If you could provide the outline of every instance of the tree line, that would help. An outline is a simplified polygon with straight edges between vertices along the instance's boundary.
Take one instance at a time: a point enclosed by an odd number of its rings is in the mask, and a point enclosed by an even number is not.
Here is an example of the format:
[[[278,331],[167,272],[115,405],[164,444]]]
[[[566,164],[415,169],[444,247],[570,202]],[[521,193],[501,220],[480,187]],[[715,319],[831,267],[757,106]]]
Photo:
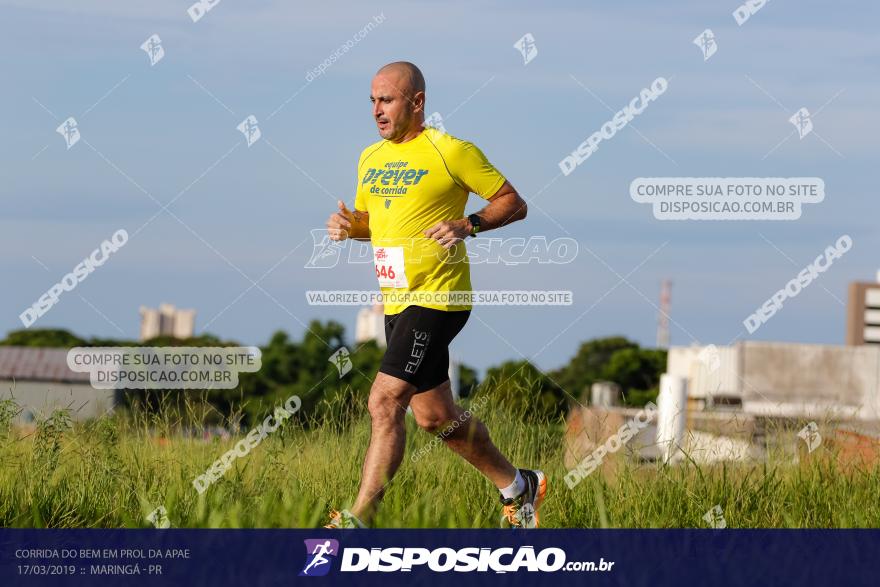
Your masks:
[[[241,373],[238,388],[197,392],[172,392],[129,390],[121,394],[123,405],[157,411],[167,404],[181,404],[185,393],[202,400],[210,409],[206,419],[221,423],[233,419],[246,425],[258,420],[268,411],[294,394],[302,399],[301,417],[311,421],[342,422],[364,413],[369,390],[385,351],[373,341],[351,346],[345,339],[345,329],[339,322],[312,321],[300,341],[292,340],[285,331],[276,331],[262,349],[261,369],[254,373]],[[483,394],[528,419],[557,420],[575,403],[588,404],[590,385],[598,381],[613,381],[621,387],[623,404],[638,406],[656,398],[660,375],[666,368],[665,350],[643,348],[625,337],[615,336],[584,341],[566,365],[544,373],[527,360],[509,361],[489,368],[484,379],[479,381],[476,370],[464,364],[460,366],[461,397]],[[238,342],[207,334],[185,339],[162,336],[144,342],[101,338],[82,338],[64,329],[28,329],[10,332],[0,345],[53,348],[132,346],[241,346]],[[330,356],[343,346],[348,357],[340,370]]]

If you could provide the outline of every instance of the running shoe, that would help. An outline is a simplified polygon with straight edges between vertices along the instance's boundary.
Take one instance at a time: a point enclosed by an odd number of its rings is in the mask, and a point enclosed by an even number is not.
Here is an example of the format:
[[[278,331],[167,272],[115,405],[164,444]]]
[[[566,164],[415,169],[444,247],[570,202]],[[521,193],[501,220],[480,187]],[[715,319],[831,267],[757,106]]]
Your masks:
[[[323,527],[329,529],[344,529],[365,528],[366,526],[355,516],[348,510],[344,510],[341,512],[334,510],[330,510],[330,522]]]
[[[537,470],[519,469],[520,474],[526,483],[526,487],[522,494],[515,498],[501,499],[503,506],[502,527],[519,528],[537,528],[539,524],[539,517],[538,510],[545,496],[547,489],[547,480],[542,471]]]

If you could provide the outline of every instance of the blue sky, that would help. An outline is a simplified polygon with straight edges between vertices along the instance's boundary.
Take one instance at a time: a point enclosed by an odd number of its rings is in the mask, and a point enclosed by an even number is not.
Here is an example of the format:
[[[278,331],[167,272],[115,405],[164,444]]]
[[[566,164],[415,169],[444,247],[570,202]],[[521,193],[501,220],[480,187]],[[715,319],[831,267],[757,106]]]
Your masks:
[[[661,279],[673,280],[671,342],[725,344],[736,338],[842,344],[847,283],[873,279],[880,264],[876,225],[880,212],[873,175],[880,131],[876,107],[880,99],[880,41],[876,34],[880,8],[868,2],[769,2],[740,27],[731,15],[738,2],[557,2],[326,2],[306,6],[280,2],[220,2],[197,23],[190,20],[187,0],[127,5],[103,2],[0,2],[0,65],[3,75],[0,157],[0,266],[8,277],[0,293],[0,332],[20,328],[19,314],[119,227],[133,234],[178,194],[174,204],[139,231],[125,247],[41,318],[35,327],[64,327],[82,335],[137,337],[139,306],[169,302],[198,311],[197,327],[250,344],[263,344],[277,328],[301,337],[303,324],[314,318],[339,320],[353,333],[356,308],[309,307],[302,292],[308,289],[372,289],[376,283],[369,265],[349,265],[322,272],[303,269],[312,251],[309,229],[322,227],[337,197],[353,203],[356,159],[362,147],[378,139],[370,114],[369,80],[379,65],[403,58],[419,64],[428,80],[428,112],[441,112],[448,132],[476,143],[531,203],[528,219],[491,236],[575,237],[581,246],[572,265],[474,266],[473,283],[477,289],[568,289],[574,293],[573,307],[479,308],[452,347],[457,356],[481,369],[509,358],[529,358],[544,370],[563,365],[583,340],[617,333],[653,345]],[[627,191],[634,177],[822,177],[826,186],[825,202],[807,206],[797,221],[673,222],[655,220],[648,205],[633,203]],[[660,75],[670,87],[636,119],[618,134],[569,176],[559,177],[558,162],[612,115],[585,87],[616,111]],[[844,233],[852,236],[854,248],[751,337],[741,321]],[[378,15],[386,18],[316,80],[306,84],[305,75]],[[816,135],[790,138],[766,157],[794,129],[787,119],[801,106],[813,111]],[[84,140],[69,150],[54,129],[68,116],[76,117]],[[691,41],[706,28],[714,30],[719,51],[706,62]],[[248,149],[236,125],[253,113],[264,137]],[[152,68],[140,46],[153,33],[160,35],[166,56]],[[527,32],[534,36],[539,54],[527,66],[512,44]],[[482,205],[473,195],[469,211]]]

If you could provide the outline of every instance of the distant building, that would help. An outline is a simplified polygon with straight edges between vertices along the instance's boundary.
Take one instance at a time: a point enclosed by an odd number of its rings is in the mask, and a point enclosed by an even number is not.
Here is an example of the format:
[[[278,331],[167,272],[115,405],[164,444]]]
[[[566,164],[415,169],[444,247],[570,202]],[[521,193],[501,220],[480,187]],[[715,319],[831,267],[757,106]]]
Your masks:
[[[117,390],[98,390],[91,387],[89,374],[71,371],[67,365],[67,349],[6,346],[0,346],[0,399],[13,398],[22,409],[18,419],[20,423],[28,424],[40,417],[47,417],[55,408],[70,408],[72,420],[78,421],[95,418],[113,410],[121,398]]]
[[[169,336],[179,339],[193,338],[195,322],[195,310],[189,309],[177,309],[172,304],[163,303],[156,309],[141,306],[140,311],[141,319],[140,340],[145,341],[160,336]]]
[[[880,345],[862,346],[844,346],[754,341],[742,341],[732,346],[707,346],[671,347],[668,352],[667,373],[686,380],[689,405],[693,408],[731,408],[754,414],[801,417],[822,417],[830,414],[866,420],[880,420]]]
[[[880,272],[878,272],[878,282],[873,283],[867,282],[850,282],[847,309],[846,336],[846,345],[880,344]]]
[[[452,353],[450,355],[448,373],[452,395],[454,400],[459,400],[461,390],[460,373],[461,368],[460,363]]]
[[[386,344],[384,322],[384,308],[382,304],[376,304],[370,308],[363,308],[358,312],[357,317],[355,333],[355,343],[358,344],[372,340],[376,341],[380,348],[385,348]]]

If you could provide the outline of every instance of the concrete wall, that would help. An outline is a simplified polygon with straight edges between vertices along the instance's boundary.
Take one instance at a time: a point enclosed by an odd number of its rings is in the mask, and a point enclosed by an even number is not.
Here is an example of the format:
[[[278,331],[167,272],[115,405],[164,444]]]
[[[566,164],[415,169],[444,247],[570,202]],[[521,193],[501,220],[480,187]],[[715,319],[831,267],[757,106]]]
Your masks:
[[[713,370],[708,362],[700,358],[705,346],[671,347],[668,356],[667,373],[688,379],[689,398],[704,398],[710,395],[741,396],[744,412],[782,416],[835,417],[853,417],[872,420],[880,418],[880,346],[843,346],[745,341],[730,347],[717,347],[717,367]]]
[[[735,397],[740,395],[739,366],[739,346],[717,346],[714,353],[710,353],[708,347],[694,345],[686,347],[673,347],[668,350],[667,371],[670,375],[686,378],[688,385],[688,395],[692,398],[706,399],[710,396],[722,396]],[[718,363],[712,363],[716,358]]]
[[[799,406],[806,410],[832,408],[858,413],[859,417],[874,419],[880,416],[880,346],[840,346],[748,341],[740,344],[741,360],[742,393],[744,405],[765,406],[774,404],[795,409]]]
[[[91,419],[111,411],[114,407],[115,390],[96,390],[87,383],[70,383],[0,380],[0,399],[14,398],[16,402],[23,410],[18,419],[18,423],[25,424],[31,423],[35,417],[50,415],[54,408],[71,408],[71,418],[76,421]]]

